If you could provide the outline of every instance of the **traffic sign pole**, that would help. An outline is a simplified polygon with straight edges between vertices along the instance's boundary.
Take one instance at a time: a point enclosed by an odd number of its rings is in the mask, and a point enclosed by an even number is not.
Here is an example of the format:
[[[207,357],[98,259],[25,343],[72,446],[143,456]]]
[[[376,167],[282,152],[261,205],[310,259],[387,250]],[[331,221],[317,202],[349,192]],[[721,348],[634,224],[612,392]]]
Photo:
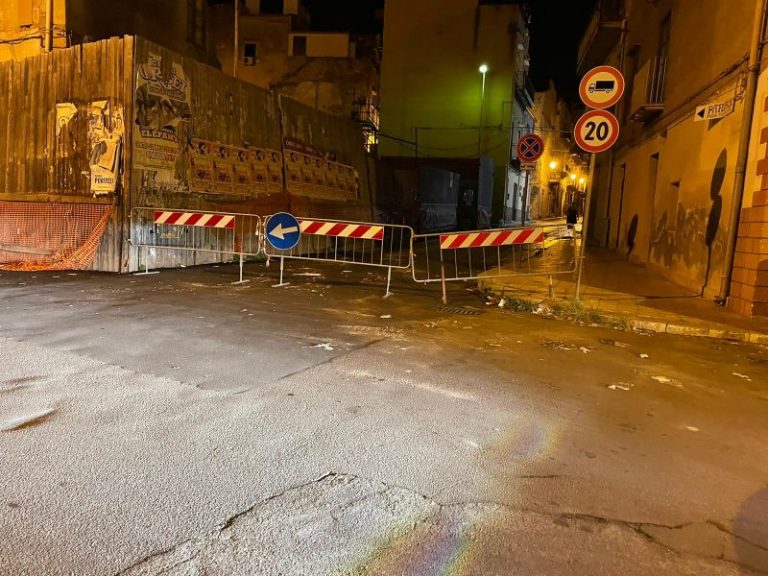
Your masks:
[[[590,157],[590,164],[584,215],[582,226],[581,239],[581,244],[579,252],[577,270],[577,278],[575,292],[575,301],[580,302],[580,290],[582,275],[584,261],[586,257],[586,250],[588,235],[589,218],[595,168],[596,155],[593,153]]]

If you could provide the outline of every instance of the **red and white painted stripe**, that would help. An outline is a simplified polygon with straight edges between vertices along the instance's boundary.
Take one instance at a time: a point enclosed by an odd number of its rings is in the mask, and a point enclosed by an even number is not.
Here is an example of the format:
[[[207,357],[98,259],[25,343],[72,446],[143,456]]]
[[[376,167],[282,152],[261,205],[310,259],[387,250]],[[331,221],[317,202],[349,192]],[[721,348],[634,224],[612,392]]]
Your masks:
[[[302,234],[315,235],[321,235],[339,237],[358,239],[383,240],[384,236],[384,227],[376,225],[349,223],[343,223],[328,221],[300,220],[300,226]]]
[[[154,216],[155,223],[160,224],[184,226],[191,226],[226,229],[231,229],[235,228],[235,215],[230,215],[192,212],[160,211],[155,211]]]
[[[440,236],[440,245],[442,250],[453,249],[488,247],[524,244],[542,243],[545,237],[543,230],[529,229],[516,229],[448,234]]]

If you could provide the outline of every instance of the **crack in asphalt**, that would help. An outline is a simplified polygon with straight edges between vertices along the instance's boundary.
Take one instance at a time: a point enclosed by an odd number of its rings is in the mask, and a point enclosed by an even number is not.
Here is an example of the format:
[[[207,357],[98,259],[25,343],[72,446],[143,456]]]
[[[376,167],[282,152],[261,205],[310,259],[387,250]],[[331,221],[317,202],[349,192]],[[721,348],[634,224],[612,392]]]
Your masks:
[[[335,478],[377,483],[384,487],[346,504],[341,510],[368,498],[384,494],[392,490],[403,490],[419,497],[436,507],[438,511],[476,506],[489,506],[519,514],[534,514],[558,520],[590,522],[602,525],[611,525],[630,530],[651,543],[679,556],[690,556],[727,563],[742,568],[746,565],[727,558],[723,552],[717,555],[693,551],[679,550],[646,531],[651,528],[655,528],[676,531],[700,525],[708,525],[729,536],[768,553],[768,547],[751,541],[733,532],[720,523],[710,519],[673,525],[648,522],[637,522],[585,513],[560,513],[513,506],[499,502],[478,500],[443,503],[409,488],[395,484],[371,480],[355,474],[330,471],[310,481],[289,486],[257,502],[227,519],[205,535],[220,538],[225,531],[234,527],[238,520],[266,504],[290,493]],[[194,560],[202,552],[204,544],[203,537],[199,536],[181,542],[161,551],[149,555],[135,562],[114,575],[121,576],[151,561],[188,545],[197,547],[192,555],[159,572],[158,576]],[[406,535],[416,531],[418,527],[433,520],[434,514],[415,522],[399,536]],[[524,475],[517,478],[551,479],[557,475]],[[766,570],[748,566],[750,570],[760,574],[768,574]],[[329,511],[331,519],[338,522],[333,511]],[[560,523],[565,527],[571,527],[566,523]]]

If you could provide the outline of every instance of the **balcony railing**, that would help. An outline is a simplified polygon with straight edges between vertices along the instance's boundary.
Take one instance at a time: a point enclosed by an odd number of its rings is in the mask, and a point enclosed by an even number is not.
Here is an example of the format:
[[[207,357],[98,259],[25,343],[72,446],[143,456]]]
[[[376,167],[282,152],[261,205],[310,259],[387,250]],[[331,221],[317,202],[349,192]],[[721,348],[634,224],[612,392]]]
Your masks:
[[[616,45],[621,35],[622,28],[625,15],[624,0],[599,0],[579,47],[578,68],[580,73],[584,73],[593,67],[604,63]]]
[[[660,58],[654,58],[647,61],[636,74],[633,85],[633,92],[631,102],[631,117],[633,121],[642,122],[648,122],[663,113],[664,107],[666,80],[666,59]]]

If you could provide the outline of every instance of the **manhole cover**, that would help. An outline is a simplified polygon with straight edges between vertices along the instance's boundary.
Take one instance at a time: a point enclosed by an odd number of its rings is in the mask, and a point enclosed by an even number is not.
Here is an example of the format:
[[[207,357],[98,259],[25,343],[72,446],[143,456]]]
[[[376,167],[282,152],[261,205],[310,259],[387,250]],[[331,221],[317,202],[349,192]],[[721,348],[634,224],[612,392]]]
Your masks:
[[[483,311],[478,309],[455,307],[441,306],[436,308],[437,311],[453,314],[459,315],[472,316],[477,316],[483,313]]]

